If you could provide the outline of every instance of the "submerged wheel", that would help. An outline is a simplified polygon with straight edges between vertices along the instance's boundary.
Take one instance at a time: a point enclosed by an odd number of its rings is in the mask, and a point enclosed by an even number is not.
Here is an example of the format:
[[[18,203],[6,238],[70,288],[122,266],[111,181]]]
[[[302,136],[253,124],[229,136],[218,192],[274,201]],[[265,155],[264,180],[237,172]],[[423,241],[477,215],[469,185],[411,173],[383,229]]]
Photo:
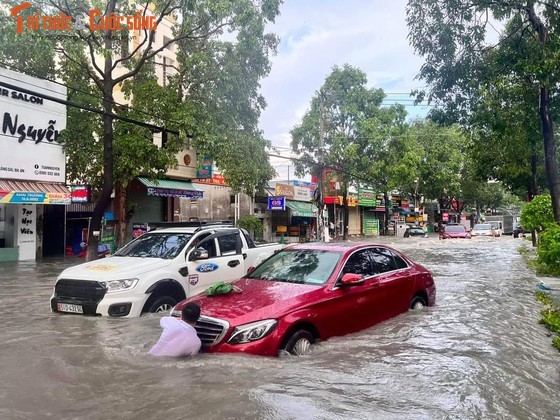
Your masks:
[[[424,298],[420,296],[415,296],[412,300],[410,304],[409,308],[413,310],[418,310],[423,308],[428,305],[427,304]]]
[[[173,298],[169,296],[162,296],[157,299],[147,308],[147,312],[153,313],[168,312],[177,304],[177,301]]]
[[[297,330],[286,342],[283,349],[293,355],[300,356],[304,355],[309,353],[311,345],[316,341],[313,336],[308,330]]]

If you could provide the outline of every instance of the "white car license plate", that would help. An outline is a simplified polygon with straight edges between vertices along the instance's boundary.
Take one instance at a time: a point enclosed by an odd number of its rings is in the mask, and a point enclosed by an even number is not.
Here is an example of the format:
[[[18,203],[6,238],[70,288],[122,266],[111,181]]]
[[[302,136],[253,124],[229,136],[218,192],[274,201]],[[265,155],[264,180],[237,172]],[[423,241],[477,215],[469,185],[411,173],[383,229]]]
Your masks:
[[[62,303],[58,303],[57,306],[58,311],[63,312],[76,313],[83,314],[83,309],[81,305],[68,304]]]

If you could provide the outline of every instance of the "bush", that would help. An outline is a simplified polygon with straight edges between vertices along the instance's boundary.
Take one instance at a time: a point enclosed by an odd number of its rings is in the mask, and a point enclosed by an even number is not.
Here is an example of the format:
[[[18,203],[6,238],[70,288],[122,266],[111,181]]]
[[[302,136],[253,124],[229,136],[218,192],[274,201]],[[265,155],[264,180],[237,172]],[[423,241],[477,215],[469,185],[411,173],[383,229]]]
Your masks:
[[[553,225],[549,225],[547,229],[540,234],[538,246],[538,258],[539,262],[543,263],[550,267],[551,270],[555,272],[560,272],[560,226],[555,224]]]
[[[526,232],[535,231],[540,232],[546,229],[548,225],[555,224],[554,215],[553,216],[551,196],[547,194],[535,196],[532,201],[526,205],[521,214],[521,225]]]
[[[237,222],[237,227],[245,229],[250,232],[254,239],[258,240],[262,240],[263,224],[259,218],[253,215],[246,215],[239,218]]]

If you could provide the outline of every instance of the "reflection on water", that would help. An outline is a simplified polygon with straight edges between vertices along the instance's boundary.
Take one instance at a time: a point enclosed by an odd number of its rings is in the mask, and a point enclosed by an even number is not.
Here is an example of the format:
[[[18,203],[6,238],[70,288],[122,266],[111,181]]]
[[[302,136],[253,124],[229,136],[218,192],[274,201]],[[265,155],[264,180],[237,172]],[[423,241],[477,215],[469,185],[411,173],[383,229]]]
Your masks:
[[[542,326],[538,324],[540,304],[533,298],[538,279],[525,267],[517,248],[523,241],[509,237],[466,240],[440,241],[436,238],[378,239],[401,250],[433,271],[438,289],[436,307],[404,314],[362,332],[320,343],[310,356],[270,358],[239,355],[203,355],[183,360],[154,358],[146,354],[159,336],[159,316],[151,315],[136,319],[111,319],[52,314],[48,303],[56,275],[65,267],[77,261],[49,260],[38,263],[4,263],[0,265],[2,292],[0,296],[1,348],[0,419],[78,418],[82,419],[135,418],[244,419],[444,419],[450,418],[527,419],[560,419],[558,354]]]

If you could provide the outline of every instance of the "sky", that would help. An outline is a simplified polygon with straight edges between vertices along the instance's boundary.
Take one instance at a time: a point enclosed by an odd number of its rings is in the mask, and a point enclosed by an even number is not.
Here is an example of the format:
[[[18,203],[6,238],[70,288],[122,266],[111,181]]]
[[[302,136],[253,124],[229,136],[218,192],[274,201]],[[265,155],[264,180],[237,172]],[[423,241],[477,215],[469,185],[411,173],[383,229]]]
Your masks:
[[[311,99],[335,66],[342,66],[347,63],[365,72],[368,80],[368,87],[381,88],[387,93],[386,104],[400,103],[406,106],[410,118],[425,116],[430,108],[423,106],[412,106],[411,90],[423,87],[423,83],[415,78],[423,62],[423,58],[415,55],[407,39],[406,14],[405,10],[406,0],[285,0],[280,7],[280,13],[274,24],[269,25],[268,31],[277,34],[280,38],[277,55],[271,58],[272,66],[268,77],[262,80],[261,92],[268,104],[260,119],[260,127],[265,137],[278,147],[283,156],[290,156],[289,148],[291,139],[289,132],[299,122],[310,105]],[[288,179],[294,179],[294,169],[289,160],[271,157],[271,163],[279,175],[276,179]]]

